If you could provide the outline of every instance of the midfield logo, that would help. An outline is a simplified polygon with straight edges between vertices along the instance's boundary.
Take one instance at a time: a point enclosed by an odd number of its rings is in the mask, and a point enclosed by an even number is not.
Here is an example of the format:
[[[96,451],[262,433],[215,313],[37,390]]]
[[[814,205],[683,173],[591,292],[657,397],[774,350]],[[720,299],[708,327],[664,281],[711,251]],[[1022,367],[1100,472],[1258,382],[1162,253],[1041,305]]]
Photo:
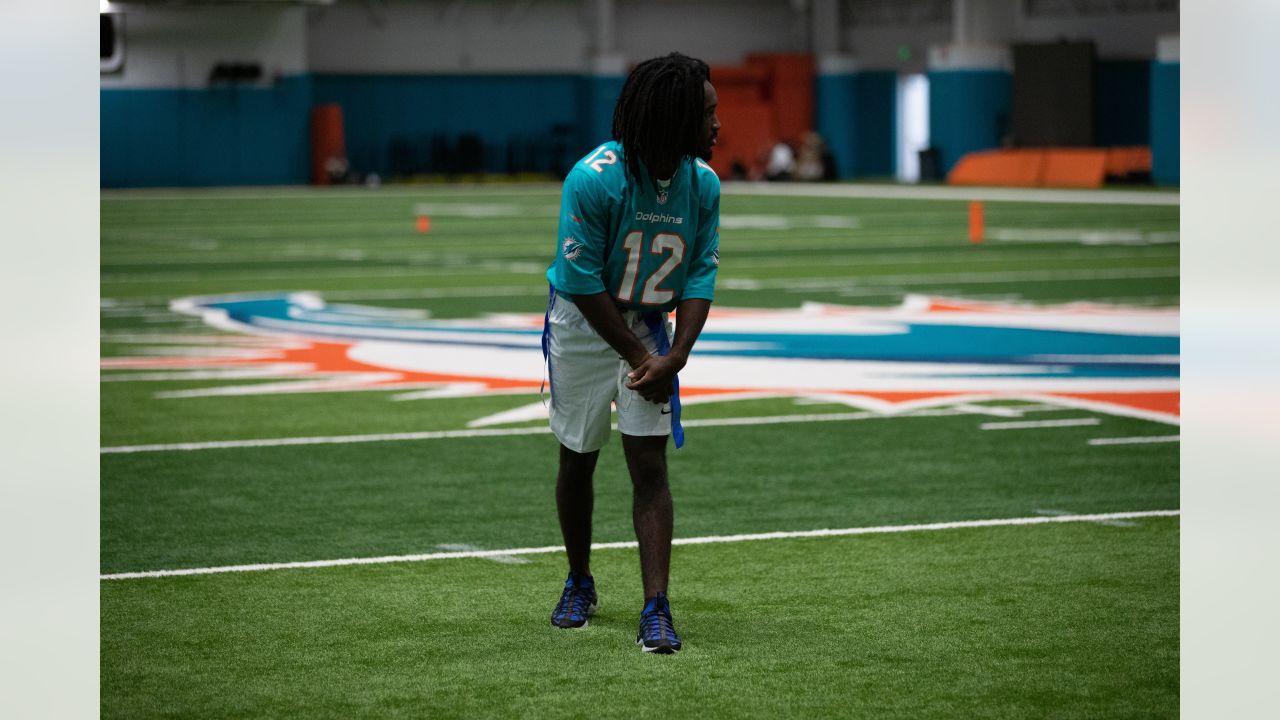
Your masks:
[[[783,310],[714,308],[680,381],[683,403],[740,398],[792,397],[839,403],[883,413],[1003,398],[1068,405],[1177,424],[1179,416],[1179,343],[1177,310],[1078,304],[1040,307],[913,296],[895,308],[810,304]],[[465,320],[432,320],[409,311],[329,304],[313,293],[186,298],[171,305],[233,335],[195,336],[187,347],[177,338],[171,355],[103,359],[103,370],[147,372],[106,374],[111,380],[210,380],[209,386],[160,393],[170,397],[400,389],[397,399],[522,394],[537,395],[543,376],[540,314],[500,314]],[[546,414],[541,401],[476,422],[473,426],[514,422]]]

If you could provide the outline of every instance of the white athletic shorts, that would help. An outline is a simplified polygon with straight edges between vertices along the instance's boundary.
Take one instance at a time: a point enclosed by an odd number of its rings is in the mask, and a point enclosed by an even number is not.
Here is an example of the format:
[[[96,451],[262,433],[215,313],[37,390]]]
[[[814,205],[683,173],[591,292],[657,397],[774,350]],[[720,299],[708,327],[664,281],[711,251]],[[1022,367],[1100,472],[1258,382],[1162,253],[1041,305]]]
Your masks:
[[[548,312],[549,326],[548,371],[550,382],[550,427],[564,447],[581,454],[601,449],[610,435],[610,405],[616,406],[618,428],[621,433],[633,436],[665,436],[672,432],[671,403],[660,405],[645,399],[637,392],[625,387],[631,367],[595,331],[573,301],[555,294]],[[638,311],[622,311],[623,320],[651,353],[657,353],[657,342]],[[663,322],[668,338],[673,337],[669,320],[664,313]]]

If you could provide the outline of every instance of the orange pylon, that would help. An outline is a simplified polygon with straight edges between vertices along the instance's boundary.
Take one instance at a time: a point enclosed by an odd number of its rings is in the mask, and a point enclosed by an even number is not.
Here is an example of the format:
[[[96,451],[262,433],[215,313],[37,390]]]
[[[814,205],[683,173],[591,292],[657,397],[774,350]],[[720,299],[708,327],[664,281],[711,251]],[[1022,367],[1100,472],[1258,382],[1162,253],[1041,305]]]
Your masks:
[[[968,235],[970,243],[981,243],[984,238],[984,207],[982,202],[976,201],[972,201],[969,205],[969,218]]]

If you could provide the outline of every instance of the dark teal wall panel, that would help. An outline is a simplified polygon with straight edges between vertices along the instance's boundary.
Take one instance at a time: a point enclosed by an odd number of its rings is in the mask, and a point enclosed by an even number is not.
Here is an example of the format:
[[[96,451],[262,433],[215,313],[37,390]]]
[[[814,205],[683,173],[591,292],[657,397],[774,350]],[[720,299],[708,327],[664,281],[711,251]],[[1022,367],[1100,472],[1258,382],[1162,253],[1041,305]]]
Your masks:
[[[1098,61],[1095,66],[1095,130],[1096,144],[1103,147],[1120,146],[1144,146],[1150,144],[1150,62],[1141,60],[1131,61]]]
[[[1150,129],[1153,167],[1152,174],[1153,179],[1157,184],[1178,185],[1180,181],[1180,63],[1154,62],[1151,68],[1151,100]]]
[[[1012,75],[1002,70],[933,70],[928,73],[929,85],[929,118],[931,145],[940,151],[941,171],[947,173],[962,156],[969,152],[995,148],[1001,146],[1002,136],[1008,132],[1012,87]]]
[[[892,71],[870,71],[857,74],[858,158],[856,174],[860,176],[894,176],[896,171],[896,156],[897,114],[896,110],[897,74]]]
[[[834,157],[839,178],[855,177],[858,167],[858,153],[857,76],[853,74],[820,74],[816,83],[816,130],[823,138]]]
[[[817,130],[834,156],[839,177],[846,178],[865,176],[892,176],[896,169],[896,109],[897,75],[891,71],[864,71],[851,74],[820,75],[817,80],[816,117]]]
[[[345,135],[349,159],[355,171],[395,175],[450,171],[450,153],[456,153],[462,136],[472,136],[478,141],[479,169],[488,172],[532,171],[543,172],[565,171],[571,163],[604,138],[584,137],[583,96],[589,88],[580,75],[317,75],[313,77],[316,103],[337,103],[343,107]]]
[[[204,89],[104,89],[100,91],[100,182],[103,187],[288,184],[307,182],[309,170],[309,111],[311,104],[311,80],[304,76],[283,79],[270,87],[224,87]]]
[[[625,76],[601,75],[586,76],[583,81],[586,85],[582,112],[584,153],[599,144],[611,139],[612,121],[613,111],[625,80]]]

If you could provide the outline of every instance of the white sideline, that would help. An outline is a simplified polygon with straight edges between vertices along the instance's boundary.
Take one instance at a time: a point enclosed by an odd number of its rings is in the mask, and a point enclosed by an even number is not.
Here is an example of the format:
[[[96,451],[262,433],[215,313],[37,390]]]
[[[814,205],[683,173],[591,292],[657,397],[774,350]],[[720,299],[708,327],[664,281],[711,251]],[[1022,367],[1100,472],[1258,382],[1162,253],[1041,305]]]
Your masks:
[[[1154,510],[1092,514],[1043,516],[887,526],[801,531],[781,531],[762,533],[673,539],[673,545],[695,545],[765,540],[881,534],[971,528],[1077,522],[1094,523],[1139,518],[1180,516],[1180,510]],[[422,554],[242,565],[129,572],[99,575],[99,580],[119,580],[228,573],[395,563],[454,559],[507,557],[564,552],[564,547],[558,546],[446,552]],[[592,550],[637,548],[636,541],[593,543]]]
[[[1090,426],[1100,424],[1101,420],[1097,418],[1072,418],[1069,419],[1030,421],[990,422],[981,424],[980,429],[985,431],[995,430],[1070,427],[1079,426]]]
[[[1163,443],[1180,442],[1180,435],[1169,435],[1167,436],[1141,436],[1109,438],[1096,438],[1088,440],[1088,444],[1094,446],[1136,444]]]
[[[1180,206],[1180,193],[1115,190],[987,187],[974,186],[822,183],[798,183],[726,182],[722,186],[722,195],[897,199],[926,200],[1026,202],[1146,205],[1163,206]]]
[[[117,454],[126,453],[290,446],[295,445],[338,444],[391,441],[510,436],[521,435],[550,434],[550,427],[543,425],[534,427],[454,430],[355,435],[254,439],[104,447],[100,448],[100,454]],[[857,412],[686,420],[682,424],[687,427],[733,426],[862,420],[961,415],[961,411],[942,409],[922,409],[892,415],[873,412]]]

